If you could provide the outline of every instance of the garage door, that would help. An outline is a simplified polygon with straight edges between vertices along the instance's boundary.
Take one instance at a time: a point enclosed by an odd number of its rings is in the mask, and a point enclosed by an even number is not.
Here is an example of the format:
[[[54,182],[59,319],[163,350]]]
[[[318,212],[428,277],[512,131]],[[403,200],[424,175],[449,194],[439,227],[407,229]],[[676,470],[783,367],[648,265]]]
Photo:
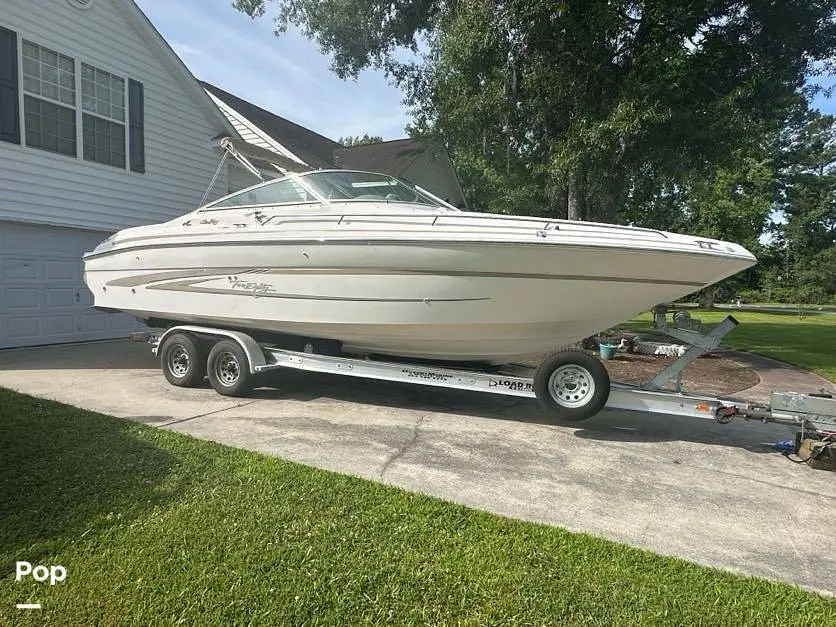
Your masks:
[[[126,337],[130,331],[139,328],[140,324],[134,317],[124,314],[106,314],[92,309],[92,295],[83,283],[81,258],[83,253],[91,250],[109,234],[104,233],[69,229],[0,222],[0,348],[30,346]]]

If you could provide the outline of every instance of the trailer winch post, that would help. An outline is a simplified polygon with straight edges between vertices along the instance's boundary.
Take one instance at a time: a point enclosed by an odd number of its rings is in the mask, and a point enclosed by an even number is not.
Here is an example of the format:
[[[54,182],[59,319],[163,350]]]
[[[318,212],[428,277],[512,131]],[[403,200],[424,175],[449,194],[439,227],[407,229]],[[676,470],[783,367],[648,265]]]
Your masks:
[[[688,349],[678,358],[649,381],[643,382],[639,387],[649,390],[662,390],[664,385],[671,379],[676,378],[675,391],[682,392],[682,371],[700,356],[718,347],[723,337],[735,328],[739,323],[733,316],[727,316],[708,333],[703,333],[701,323],[697,320],[693,319],[685,312],[678,312],[679,319],[674,321],[677,326],[671,327],[666,320],[667,307],[659,304],[654,310],[654,327],[665,334],[689,345]]]

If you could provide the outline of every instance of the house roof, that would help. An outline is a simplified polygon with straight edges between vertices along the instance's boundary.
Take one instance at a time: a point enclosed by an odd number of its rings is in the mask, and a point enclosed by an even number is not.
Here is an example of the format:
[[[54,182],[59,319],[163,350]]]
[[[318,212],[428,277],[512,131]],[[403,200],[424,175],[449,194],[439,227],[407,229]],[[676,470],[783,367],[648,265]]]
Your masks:
[[[316,168],[335,168],[334,154],[342,145],[317,133],[274,114],[251,103],[235,96],[209,83],[203,81],[199,83],[209,92],[250,121],[310,166]]]
[[[202,112],[211,120],[215,121],[234,138],[240,137],[230,122],[201,87],[198,81],[140,8],[134,0],[114,0],[113,5],[134,28],[142,38],[147,41],[151,49],[169,69],[188,94],[192,96]]]
[[[345,169],[377,171],[399,177],[427,148],[425,144],[413,139],[406,138],[370,144],[366,144],[348,147],[339,146],[335,151],[335,159],[338,166]]]

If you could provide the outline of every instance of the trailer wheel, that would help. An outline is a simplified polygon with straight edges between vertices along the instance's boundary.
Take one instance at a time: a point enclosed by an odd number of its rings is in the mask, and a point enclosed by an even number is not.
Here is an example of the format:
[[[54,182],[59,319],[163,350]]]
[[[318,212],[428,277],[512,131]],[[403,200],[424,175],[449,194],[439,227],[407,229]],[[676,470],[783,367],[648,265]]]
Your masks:
[[[568,421],[580,421],[591,417],[599,412],[605,405],[608,399],[610,390],[610,379],[605,366],[595,357],[581,350],[565,349],[547,356],[537,368],[533,380],[533,385],[536,398],[543,409],[552,412],[560,419]]]
[[[252,387],[252,377],[248,358],[245,352],[237,342],[230,340],[221,340],[214,345],[209,353],[207,362],[208,378],[213,389],[220,394],[227,396],[241,396],[247,393]]]
[[[180,387],[195,387],[200,385],[206,375],[206,355],[197,341],[189,335],[184,333],[175,333],[165,339],[164,343],[159,353],[163,373],[167,381],[172,385]]]

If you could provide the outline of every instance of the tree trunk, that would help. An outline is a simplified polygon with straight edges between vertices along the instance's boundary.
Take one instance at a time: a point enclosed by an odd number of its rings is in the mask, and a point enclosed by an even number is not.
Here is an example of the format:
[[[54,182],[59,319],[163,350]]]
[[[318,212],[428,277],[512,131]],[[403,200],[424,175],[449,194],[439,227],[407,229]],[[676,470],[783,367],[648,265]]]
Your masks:
[[[565,186],[554,191],[551,198],[552,206],[549,216],[557,219],[567,219],[568,213],[568,190]]]
[[[699,298],[699,307],[705,309],[710,309],[714,307],[714,303],[716,291],[716,286],[710,286],[700,291]]]
[[[595,192],[587,191],[586,214],[586,220],[612,224],[616,223],[617,212],[619,205],[623,200],[625,189],[625,178],[618,171],[614,171],[605,176],[601,177],[596,181]]]
[[[597,201],[595,214],[589,217],[596,221],[610,224],[615,223],[617,195],[613,190],[608,190],[601,194]]]
[[[568,207],[567,216],[569,220],[584,220],[584,192],[582,184],[582,178],[580,174],[576,172],[571,177],[569,183],[567,192],[568,202]]]

